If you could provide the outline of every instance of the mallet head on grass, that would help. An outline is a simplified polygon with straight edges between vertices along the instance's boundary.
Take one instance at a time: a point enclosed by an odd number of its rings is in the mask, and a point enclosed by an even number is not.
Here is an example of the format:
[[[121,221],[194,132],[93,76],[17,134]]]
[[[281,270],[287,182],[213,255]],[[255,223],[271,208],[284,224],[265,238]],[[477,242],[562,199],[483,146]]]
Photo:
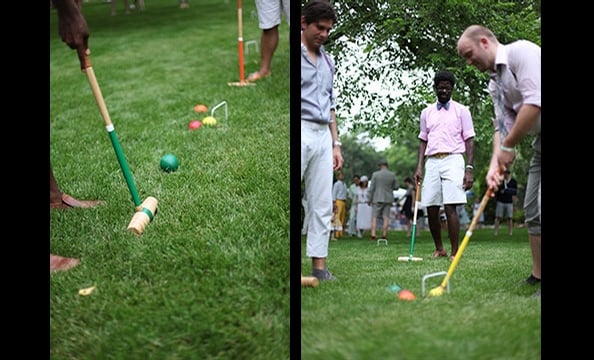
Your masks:
[[[301,287],[317,287],[319,284],[319,279],[313,276],[309,276],[303,277],[305,276],[301,276]]]
[[[440,286],[434,288],[429,291],[428,296],[431,297],[435,297],[443,295],[445,291],[445,287],[444,287],[440,285]]]
[[[128,226],[128,230],[133,232],[138,235],[142,234],[147,225],[151,222],[157,211],[158,201],[155,197],[148,197],[143,203],[136,208],[136,212],[133,217]]]

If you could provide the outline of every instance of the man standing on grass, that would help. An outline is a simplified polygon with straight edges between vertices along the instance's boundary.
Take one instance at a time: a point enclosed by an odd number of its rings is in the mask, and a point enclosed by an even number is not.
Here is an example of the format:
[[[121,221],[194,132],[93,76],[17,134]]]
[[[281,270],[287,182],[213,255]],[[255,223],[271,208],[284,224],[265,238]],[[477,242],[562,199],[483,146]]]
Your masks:
[[[382,159],[377,163],[380,169],[372,174],[369,191],[369,202],[372,207],[371,230],[371,240],[376,240],[376,235],[377,219],[381,214],[383,222],[382,235],[381,239],[386,240],[389,226],[390,212],[394,198],[393,190],[398,190],[398,183],[395,173],[389,170],[387,160]]]
[[[429,227],[435,246],[433,258],[448,256],[442,242],[442,233],[440,215],[440,208],[443,206],[447,223],[447,231],[451,246],[450,261],[454,258],[458,250],[460,229],[460,225],[457,209],[458,205],[465,204],[467,200],[465,191],[471,188],[473,184],[474,139],[475,133],[472,118],[468,107],[451,99],[456,79],[450,71],[439,71],[434,78],[434,89],[437,96],[437,102],[432,103],[422,110],[420,120],[418,163],[415,175],[415,183],[422,183],[421,200],[426,207]],[[423,168],[425,173],[423,178]]]
[[[327,0],[312,0],[303,6],[301,16],[301,179],[305,184],[305,190],[308,201],[309,223],[307,224],[306,255],[312,259],[312,275],[322,281],[336,279],[327,269],[326,264],[331,229],[333,172],[342,168],[343,160],[341,152],[341,144],[338,140],[337,121],[335,114],[336,101],[333,91],[334,71],[335,67],[333,60],[322,47],[336,21],[336,12]]]
[[[491,74],[488,87],[494,106],[495,117],[492,154],[486,179],[489,190],[495,193],[503,180],[503,172],[509,169],[516,156],[515,146],[530,134],[535,135],[531,145],[533,152],[529,167],[524,202],[525,222],[528,229],[532,260],[532,272],[524,281],[531,286],[541,282],[541,47],[534,43],[526,40],[519,40],[506,44],[501,44],[491,30],[481,25],[470,25],[461,35],[457,44],[458,54],[470,65],[474,66],[479,70]],[[533,296],[540,298],[540,287]]]
[[[496,194],[496,206],[495,213],[494,236],[498,236],[498,231],[501,220],[505,217],[508,223],[508,233],[511,237],[513,229],[513,203],[517,194],[517,183],[515,179],[511,177],[511,172],[507,169],[504,173],[504,177],[502,185]]]
[[[348,190],[344,181],[344,175],[341,170],[336,173],[337,180],[333,183],[332,194],[333,201],[337,208],[337,214],[336,214],[338,221],[344,229],[346,220],[346,202],[347,194]],[[335,238],[338,239],[343,236],[343,230],[336,230],[334,233]]]

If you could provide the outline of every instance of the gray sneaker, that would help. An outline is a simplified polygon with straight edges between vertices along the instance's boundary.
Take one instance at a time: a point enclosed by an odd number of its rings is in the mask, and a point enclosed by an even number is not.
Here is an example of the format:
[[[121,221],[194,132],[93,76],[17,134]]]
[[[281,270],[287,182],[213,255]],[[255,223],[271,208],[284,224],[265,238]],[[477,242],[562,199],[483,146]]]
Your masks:
[[[533,298],[538,298],[540,301],[541,295],[541,288],[540,288],[532,295],[530,296]]]
[[[321,281],[333,281],[338,279],[330,273],[327,269],[313,269],[312,272],[312,276],[313,276],[317,278]]]

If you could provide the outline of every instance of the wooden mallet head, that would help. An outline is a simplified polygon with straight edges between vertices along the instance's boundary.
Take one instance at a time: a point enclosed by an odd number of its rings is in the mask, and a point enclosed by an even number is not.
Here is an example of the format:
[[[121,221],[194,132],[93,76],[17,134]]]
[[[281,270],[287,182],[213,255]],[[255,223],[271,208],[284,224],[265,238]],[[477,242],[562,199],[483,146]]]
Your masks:
[[[142,233],[146,227],[152,220],[157,211],[158,201],[155,197],[148,197],[136,208],[136,212],[133,217],[128,226],[128,230],[133,232],[138,235],[142,234]]]
[[[301,276],[301,287],[317,287],[319,284],[319,279],[313,276]]]

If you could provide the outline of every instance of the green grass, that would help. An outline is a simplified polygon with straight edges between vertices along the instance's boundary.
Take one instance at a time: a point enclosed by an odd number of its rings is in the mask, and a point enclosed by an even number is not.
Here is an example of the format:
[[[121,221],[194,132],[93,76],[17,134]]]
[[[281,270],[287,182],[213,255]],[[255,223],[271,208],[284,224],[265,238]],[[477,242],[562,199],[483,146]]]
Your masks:
[[[289,257],[290,200],[289,193],[289,34],[284,22],[270,78],[249,87],[230,87],[226,83],[239,81],[237,46],[237,10],[235,1],[207,0],[192,2],[190,9],[180,10],[175,0],[147,0],[145,11],[111,17],[109,4],[96,0],[82,4],[91,31],[90,44],[93,68],[141,199],[154,195],[159,201],[159,212],[140,237],[126,230],[135,208],[95,100],[74,52],[58,38],[55,13],[50,10],[50,155],[58,181],[64,191],[81,199],[105,199],[105,205],[94,209],[50,210],[50,252],[81,259],[81,264],[69,272],[50,274],[50,359],[289,359],[290,327],[290,310]],[[425,259],[417,263],[398,262],[396,257],[408,255],[410,242],[403,232],[391,231],[388,246],[349,237],[330,243],[329,268],[340,280],[302,289],[302,359],[540,359],[540,301],[529,297],[536,288],[518,284],[528,275],[531,265],[526,229],[516,229],[512,238],[502,235],[494,240],[490,229],[476,230],[451,280],[451,293],[424,300],[421,295],[422,275],[448,270],[449,261],[429,259],[434,246],[427,230],[419,231],[414,254]],[[216,111],[218,126],[189,131],[188,122],[205,117],[192,111],[199,102],[211,108],[225,100],[230,115],[225,119],[223,108]],[[244,40],[260,39],[253,2],[243,2]],[[181,164],[178,171],[166,174],[159,169],[159,159],[166,153],[175,153]],[[395,283],[416,293],[416,301],[403,302],[387,289]],[[245,60],[245,75],[258,68],[259,56],[252,46]],[[97,287],[90,296],[77,295],[80,288]],[[311,269],[310,259],[302,257],[304,274]],[[442,278],[433,278],[427,288],[437,287]]]
[[[408,256],[410,251],[410,239],[404,231],[391,231],[388,236],[388,245],[378,245],[367,238],[344,237],[337,241],[330,242],[328,267],[339,280],[332,282],[324,282],[316,288],[303,288],[301,299],[301,359],[438,359],[524,360],[541,358],[541,300],[530,297],[538,287],[521,284],[531,271],[531,259],[526,228],[516,228],[512,236],[501,234],[495,238],[492,229],[486,228],[474,231],[450,280],[450,292],[436,297],[422,296],[422,279],[426,275],[448,270],[451,262],[445,258],[434,259],[430,257],[435,247],[427,229],[419,231],[415,239],[414,256],[424,258],[417,262],[398,262],[398,256]],[[397,294],[389,290],[392,285],[411,290],[417,297],[414,301],[399,301]],[[444,275],[426,279],[425,294],[441,284]],[[304,259],[302,263],[304,273],[308,274],[311,269],[311,261]],[[447,251],[450,243],[443,231]],[[305,254],[305,237],[301,243]]]
[[[90,30],[91,62],[141,200],[154,195],[159,201],[159,212],[140,237],[126,230],[134,212],[134,205],[85,73],[81,72],[76,54],[59,39],[55,11],[50,12],[50,156],[61,190],[81,199],[103,199],[107,203],[95,209],[50,210],[50,252],[81,259],[81,265],[67,272],[50,274],[50,358],[59,359],[289,359],[289,37],[286,23],[280,29],[281,40],[273,61],[273,76],[251,87],[231,87],[226,83],[239,81],[236,2],[216,0],[192,2],[190,9],[180,10],[175,0],[147,0],[145,11],[111,17],[109,4],[96,0],[82,5]],[[222,107],[214,113],[219,125],[188,131],[188,122],[205,117],[192,109],[199,102],[211,108],[224,101],[228,104],[228,119]],[[253,1],[243,4],[244,41],[260,39]],[[171,152],[180,160],[180,169],[171,174],[159,170],[160,157]],[[245,60],[245,75],[258,69],[259,53],[251,46]],[[90,296],[79,296],[77,290],[96,285],[96,290]]]

